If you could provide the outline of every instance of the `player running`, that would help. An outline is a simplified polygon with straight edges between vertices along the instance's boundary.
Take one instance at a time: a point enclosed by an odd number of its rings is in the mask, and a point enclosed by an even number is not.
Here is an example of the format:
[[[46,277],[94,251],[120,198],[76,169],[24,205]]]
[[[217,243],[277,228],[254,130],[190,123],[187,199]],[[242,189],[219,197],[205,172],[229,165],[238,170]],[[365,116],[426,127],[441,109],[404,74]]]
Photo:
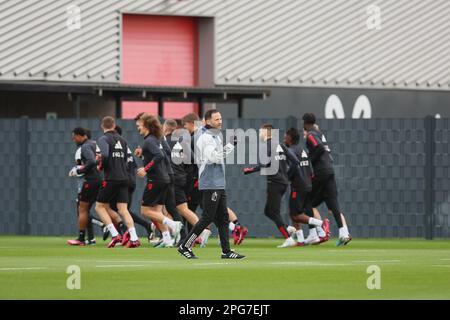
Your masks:
[[[96,166],[96,143],[88,138],[86,130],[84,128],[78,127],[72,131],[72,138],[73,140],[79,148],[75,158],[77,161],[79,157],[79,164],[72,168],[68,175],[71,177],[79,177],[83,179],[79,189],[77,204],[78,213],[79,235],[77,239],[67,241],[68,245],[83,246],[87,244],[95,244],[95,239],[93,238],[92,223],[88,220],[92,219],[89,214],[90,209],[95,201],[101,184],[101,178]],[[85,241],[86,227],[87,229],[89,223],[91,223],[88,242]]]
[[[127,166],[127,155],[128,143],[115,130],[115,121],[113,117],[108,116],[102,119],[101,125],[104,135],[99,138],[98,142],[101,158],[101,167],[104,172],[104,178],[97,199],[96,210],[98,215],[106,225],[111,234],[112,239],[107,248],[112,248],[119,242],[129,248],[135,248],[140,246],[140,242],[137,235],[133,220],[128,210],[128,194],[129,180]],[[111,209],[109,204],[116,201],[118,212],[128,229],[129,237],[122,237],[114,226],[108,213]]]
[[[166,202],[167,193],[171,183],[169,172],[170,162],[162,144],[163,134],[161,123],[154,115],[144,114],[136,120],[137,131],[144,137],[144,142],[142,148],[142,154],[144,167],[139,168],[137,172],[139,177],[143,178],[147,178],[146,186],[143,195],[141,207],[141,213],[148,218],[157,223],[162,235],[163,241],[157,246],[160,248],[173,247],[174,243],[171,237],[169,229],[171,230],[175,239],[178,238],[182,228],[182,223],[178,221],[174,221],[168,218],[163,215],[163,206]]]
[[[314,208],[325,202],[328,208],[332,213],[335,219],[339,229],[339,238],[336,245],[340,246],[348,244],[353,239],[349,233],[347,225],[343,223],[342,215],[338,202],[337,195],[338,195],[333,164],[333,159],[326,139],[322,132],[315,128],[316,118],[313,113],[307,113],[303,115],[304,127],[306,134],[306,146],[309,153],[309,157],[313,167],[314,173],[314,177],[312,181],[312,204]]]
[[[201,218],[188,235],[182,242],[178,248],[179,253],[188,259],[195,259],[196,257],[191,249],[195,241],[205,228],[214,222],[218,229],[221,247],[222,247],[222,259],[241,259],[246,257],[230,250],[228,227],[228,213],[226,201],[225,180],[225,167],[224,158],[234,150],[234,144],[228,143],[224,148],[220,132],[222,125],[222,117],[218,110],[213,109],[207,111],[205,115],[206,129],[199,137],[196,141],[196,156],[199,169],[199,189],[202,193],[202,203],[203,213]]]
[[[284,140],[290,151],[296,156],[299,161],[299,165],[294,170],[290,170],[289,178],[291,182],[291,187],[289,201],[289,211],[291,219],[296,225],[296,241],[292,235],[279,247],[302,246],[309,244],[318,244],[322,241],[317,235],[309,241],[305,241],[302,229],[300,224],[308,224],[310,228],[310,234],[317,230],[324,234],[323,239],[328,240],[329,228],[329,223],[328,219],[323,220],[314,218],[311,200],[312,181],[311,183],[312,172],[312,168],[306,151],[298,145],[300,136],[296,128],[292,128],[286,132]]]
[[[257,166],[253,167],[244,168],[244,174],[249,174],[262,171],[267,177],[267,195],[264,213],[269,219],[273,221],[280,232],[285,239],[287,239],[297,230],[293,227],[285,224],[280,214],[282,198],[286,191],[289,183],[288,174],[289,165],[294,166],[298,165],[298,159],[289,152],[288,153],[287,147],[282,144],[277,144],[276,148],[276,152],[272,155],[272,131],[275,128],[270,124],[265,124],[260,129],[260,139],[267,144],[267,156],[270,161],[266,164],[258,164]],[[268,174],[267,170],[271,168],[273,164],[277,168],[277,172]]]

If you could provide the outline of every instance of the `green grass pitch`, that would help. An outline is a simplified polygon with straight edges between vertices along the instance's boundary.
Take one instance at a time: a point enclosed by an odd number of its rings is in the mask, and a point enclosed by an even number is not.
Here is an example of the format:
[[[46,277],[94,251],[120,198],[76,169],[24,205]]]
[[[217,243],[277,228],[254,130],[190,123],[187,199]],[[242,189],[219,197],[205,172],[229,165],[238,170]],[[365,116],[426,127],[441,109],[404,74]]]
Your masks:
[[[345,247],[335,248],[333,240],[319,246],[279,249],[275,246],[281,243],[281,239],[246,239],[241,247],[237,248],[240,253],[247,255],[247,259],[229,261],[220,259],[219,247],[215,238],[210,239],[208,248],[195,248],[199,260],[187,260],[180,256],[175,249],[154,249],[146,243],[139,249],[126,249],[119,247],[108,250],[101,241],[94,247],[70,247],[65,244],[66,237],[18,237],[0,236],[0,299],[218,299],[438,299],[450,299],[450,241],[438,240],[356,239]],[[66,268],[71,265],[78,265],[81,271],[81,290],[69,290],[66,285],[69,275]],[[367,268],[372,265],[379,266],[381,273],[381,289],[368,290],[367,285],[368,275]]]

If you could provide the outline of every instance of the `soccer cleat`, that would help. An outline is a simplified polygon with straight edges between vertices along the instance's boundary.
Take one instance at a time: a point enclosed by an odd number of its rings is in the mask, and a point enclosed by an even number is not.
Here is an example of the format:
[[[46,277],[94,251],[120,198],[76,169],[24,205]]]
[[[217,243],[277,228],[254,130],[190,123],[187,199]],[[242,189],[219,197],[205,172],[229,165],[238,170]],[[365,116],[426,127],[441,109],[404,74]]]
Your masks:
[[[329,237],[327,236],[325,237],[319,237],[320,241],[318,244],[320,244],[328,241],[329,239]]]
[[[345,245],[347,245],[352,239],[353,238],[349,235],[345,237],[341,237],[337,240],[336,245],[338,247]]]
[[[206,229],[202,232],[202,233],[198,239],[201,238],[200,247],[206,247],[207,243],[212,232],[210,230]]]
[[[237,244],[239,240],[240,234],[242,230],[241,226],[239,225],[237,225],[232,232],[233,239],[234,243],[234,245],[238,245]]]
[[[297,241],[296,246],[300,247],[304,247],[305,245],[305,243],[303,242],[298,242]]]
[[[127,246],[126,244],[126,248],[136,248],[141,246],[141,244],[139,240],[135,240],[137,241],[128,241]]]
[[[67,244],[71,245],[72,246],[85,246],[86,244],[86,243],[77,239],[73,240],[67,240]]]
[[[108,248],[112,248],[116,246],[116,244],[121,243],[122,241],[122,236],[120,234],[115,237],[113,237],[109,244],[107,246]]]
[[[86,240],[85,243],[87,245],[96,245],[96,240],[94,239],[89,239],[91,240]]]
[[[325,238],[327,238],[327,242],[330,236],[330,224],[329,219],[324,219],[323,221],[322,228],[324,231],[326,235]]]
[[[276,247],[281,248],[292,247],[297,246],[297,241],[295,240],[291,237],[290,237],[286,239],[285,240],[282,245],[280,245]]]
[[[239,228],[240,228],[239,235],[236,245],[240,245],[243,241],[248,232],[248,228],[247,227],[243,227],[243,229],[240,225]]]
[[[192,250],[183,246],[179,246],[177,250],[182,256],[188,259],[198,259],[195,255]]]
[[[130,240],[130,235],[129,231],[126,231],[122,237],[121,245],[123,246],[127,246],[126,245]]]
[[[314,237],[309,235],[305,240],[305,245],[312,245],[320,243],[320,238],[317,236]]]
[[[227,253],[222,253],[221,258],[224,259],[243,259],[246,257],[243,255],[241,255],[233,251],[231,251]]]
[[[106,241],[108,238],[110,234],[110,233],[106,226],[102,228],[103,234],[103,241]]]
[[[172,241],[165,243],[167,242],[161,241],[160,243],[155,246],[155,248],[172,248],[174,246],[174,242]]]

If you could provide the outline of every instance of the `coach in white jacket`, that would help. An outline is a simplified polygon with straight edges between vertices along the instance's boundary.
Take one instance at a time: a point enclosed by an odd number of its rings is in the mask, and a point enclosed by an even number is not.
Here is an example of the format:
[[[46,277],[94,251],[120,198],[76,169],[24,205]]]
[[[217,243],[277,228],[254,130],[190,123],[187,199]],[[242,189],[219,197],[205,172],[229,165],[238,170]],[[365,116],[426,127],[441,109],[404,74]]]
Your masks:
[[[191,249],[196,239],[202,232],[207,227],[214,221],[218,229],[222,251],[222,259],[241,259],[246,257],[230,250],[228,224],[228,216],[225,187],[226,187],[225,176],[225,167],[224,158],[234,150],[234,143],[229,143],[224,147],[221,135],[222,119],[220,112],[215,109],[205,112],[205,117],[206,127],[199,129],[195,145],[195,156],[199,170],[199,189],[202,193],[202,202],[203,214],[201,218],[188,235],[181,243],[178,250],[183,256],[189,259],[195,259],[196,257]]]

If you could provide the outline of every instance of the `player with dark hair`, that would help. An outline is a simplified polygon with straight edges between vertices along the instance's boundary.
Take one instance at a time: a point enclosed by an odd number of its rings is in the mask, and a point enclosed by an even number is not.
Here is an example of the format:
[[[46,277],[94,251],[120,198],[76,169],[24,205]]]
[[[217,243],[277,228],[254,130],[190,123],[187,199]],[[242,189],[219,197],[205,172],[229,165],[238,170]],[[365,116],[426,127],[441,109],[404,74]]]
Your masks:
[[[94,234],[93,234],[91,218],[89,212],[92,205],[95,201],[101,184],[101,178],[96,166],[96,143],[88,138],[88,134],[84,128],[78,127],[72,131],[72,138],[79,148],[79,154],[76,155],[76,160],[79,156],[79,163],[69,172],[69,176],[74,177],[82,177],[83,181],[79,189],[77,202],[79,231],[79,235],[77,239],[73,240],[69,240],[66,242],[70,245],[84,246],[86,244],[85,240],[86,228],[89,229],[89,238],[87,244],[95,244]]]
[[[343,215],[340,209],[337,197],[338,195],[333,164],[333,160],[329,146],[323,133],[315,128],[316,118],[314,114],[310,113],[306,113],[303,117],[304,125],[306,132],[306,146],[309,152],[309,157],[314,170],[314,177],[312,181],[312,204],[314,208],[325,202],[328,208],[332,213],[335,219],[339,229],[339,238],[336,245],[340,246],[348,244],[353,239],[349,233],[347,225],[343,223]]]
[[[127,167],[127,153],[128,145],[125,139],[118,134],[115,130],[115,121],[113,117],[106,117],[102,119],[101,126],[104,132],[103,136],[99,138],[98,144],[101,154],[101,166],[104,171],[104,180],[98,195],[96,209],[98,215],[106,225],[111,234],[112,239],[108,246],[110,248],[121,242],[122,246],[126,245],[127,248],[132,248],[139,247],[140,243],[137,235],[133,220],[128,210],[128,195],[129,179]],[[111,211],[110,203],[116,202],[118,211],[128,229],[130,237],[124,238],[120,235],[112,223],[108,211]]]
[[[140,135],[144,136],[144,143],[141,150],[142,154],[144,167],[139,168],[137,172],[139,177],[147,179],[146,187],[143,196],[141,207],[141,213],[153,221],[157,223],[162,235],[163,241],[157,246],[161,248],[168,247],[173,247],[174,242],[171,238],[169,230],[171,230],[175,239],[178,238],[182,228],[182,223],[179,221],[174,221],[168,218],[163,215],[163,205],[165,205],[168,191],[171,181],[169,174],[170,170],[170,162],[162,144],[163,132],[161,124],[156,117],[148,114],[141,114],[136,121],[136,125]]]
[[[283,220],[280,213],[282,197],[283,197],[287,189],[289,182],[288,173],[289,167],[298,165],[298,161],[295,156],[293,156],[283,144],[277,143],[275,153],[272,154],[272,141],[272,132],[275,128],[269,124],[265,124],[260,129],[260,139],[267,145],[267,156],[270,161],[266,164],[258,164],[257,166],[244,169],[244,174],[249,174],[262,171],[262,174],[267,175],[267,195],[264,213],[267,217],[273,221],[284,238],[287,239],[297,230],[293,227],[287,225]],[[277,169],[275,173],[268,172],[268,170],[272,171],[273,164]]]
[[[316,239],[313,242],[305,241],[302,229],[300,224],[309,224],[310,230],[316,228],[322,232],[326,238],[328,238],[329,228],[329,223],[328,219],[323,220],[314,218],[311,201],[311,196],[312,184],[311,180],[312,174],[312,168],[307,153],[299,144],[300,136],[297,129],[291,128],[285,133],[284,141],[290,152],[294,154],[299,161],[299,165],[289,176],[291,183],[291,188],[289,200],[289,210],[290,216],[297,230],[295,234],[297,239],[296,241],[292,235],[286,240],[282,247],[298,246],[302,246],[306,244],[317,244],[321,242]]]
[[[203,128],[199,130],[198,125],[201,121],[198,115],[194,113],[186,114],[182,119],[182,123],[184,127],[191,135],[191,164],[184,166],[187,174],[187,184],[186,193],[188,200],[188,208],[193,212],[195,212],[200,204],[201,200],[201,193],[198,187],[198,167],[195,161],[194,153],[195,155],[195,140],[206,130]],[[248,228],[241,225],[235,212],[229,208],[227,208],[229,219],[229,228],[232,234],[235,245],[240,245],[244,240],[248,232]],[[200,241],[202,247],[206,246],[208,239],[211,234],[209,227],[207,227],[197,241]]]
[[[199,189],[202,193],[202,205],[203,213],[198,223],[192,229],[186,238],[184,238],[178,248],[179,253],[188,259],[195,259],[196,257],[191,249],[195,241],[200,235],[204,229],[214,222],[218,229],[222,254],[222,259],[241,259],[246,257],[230,250],[228,227],[228,213],[226,201],[226,196],[225,167],[224,158],[234,150],[234,138],[232,143],[228,143],[224,148],[220,132],[222,125],[222,117],[218,110],[212,109],[205,112],[205,131],[198,138],[195,142],[197,163],[199,168]]]

